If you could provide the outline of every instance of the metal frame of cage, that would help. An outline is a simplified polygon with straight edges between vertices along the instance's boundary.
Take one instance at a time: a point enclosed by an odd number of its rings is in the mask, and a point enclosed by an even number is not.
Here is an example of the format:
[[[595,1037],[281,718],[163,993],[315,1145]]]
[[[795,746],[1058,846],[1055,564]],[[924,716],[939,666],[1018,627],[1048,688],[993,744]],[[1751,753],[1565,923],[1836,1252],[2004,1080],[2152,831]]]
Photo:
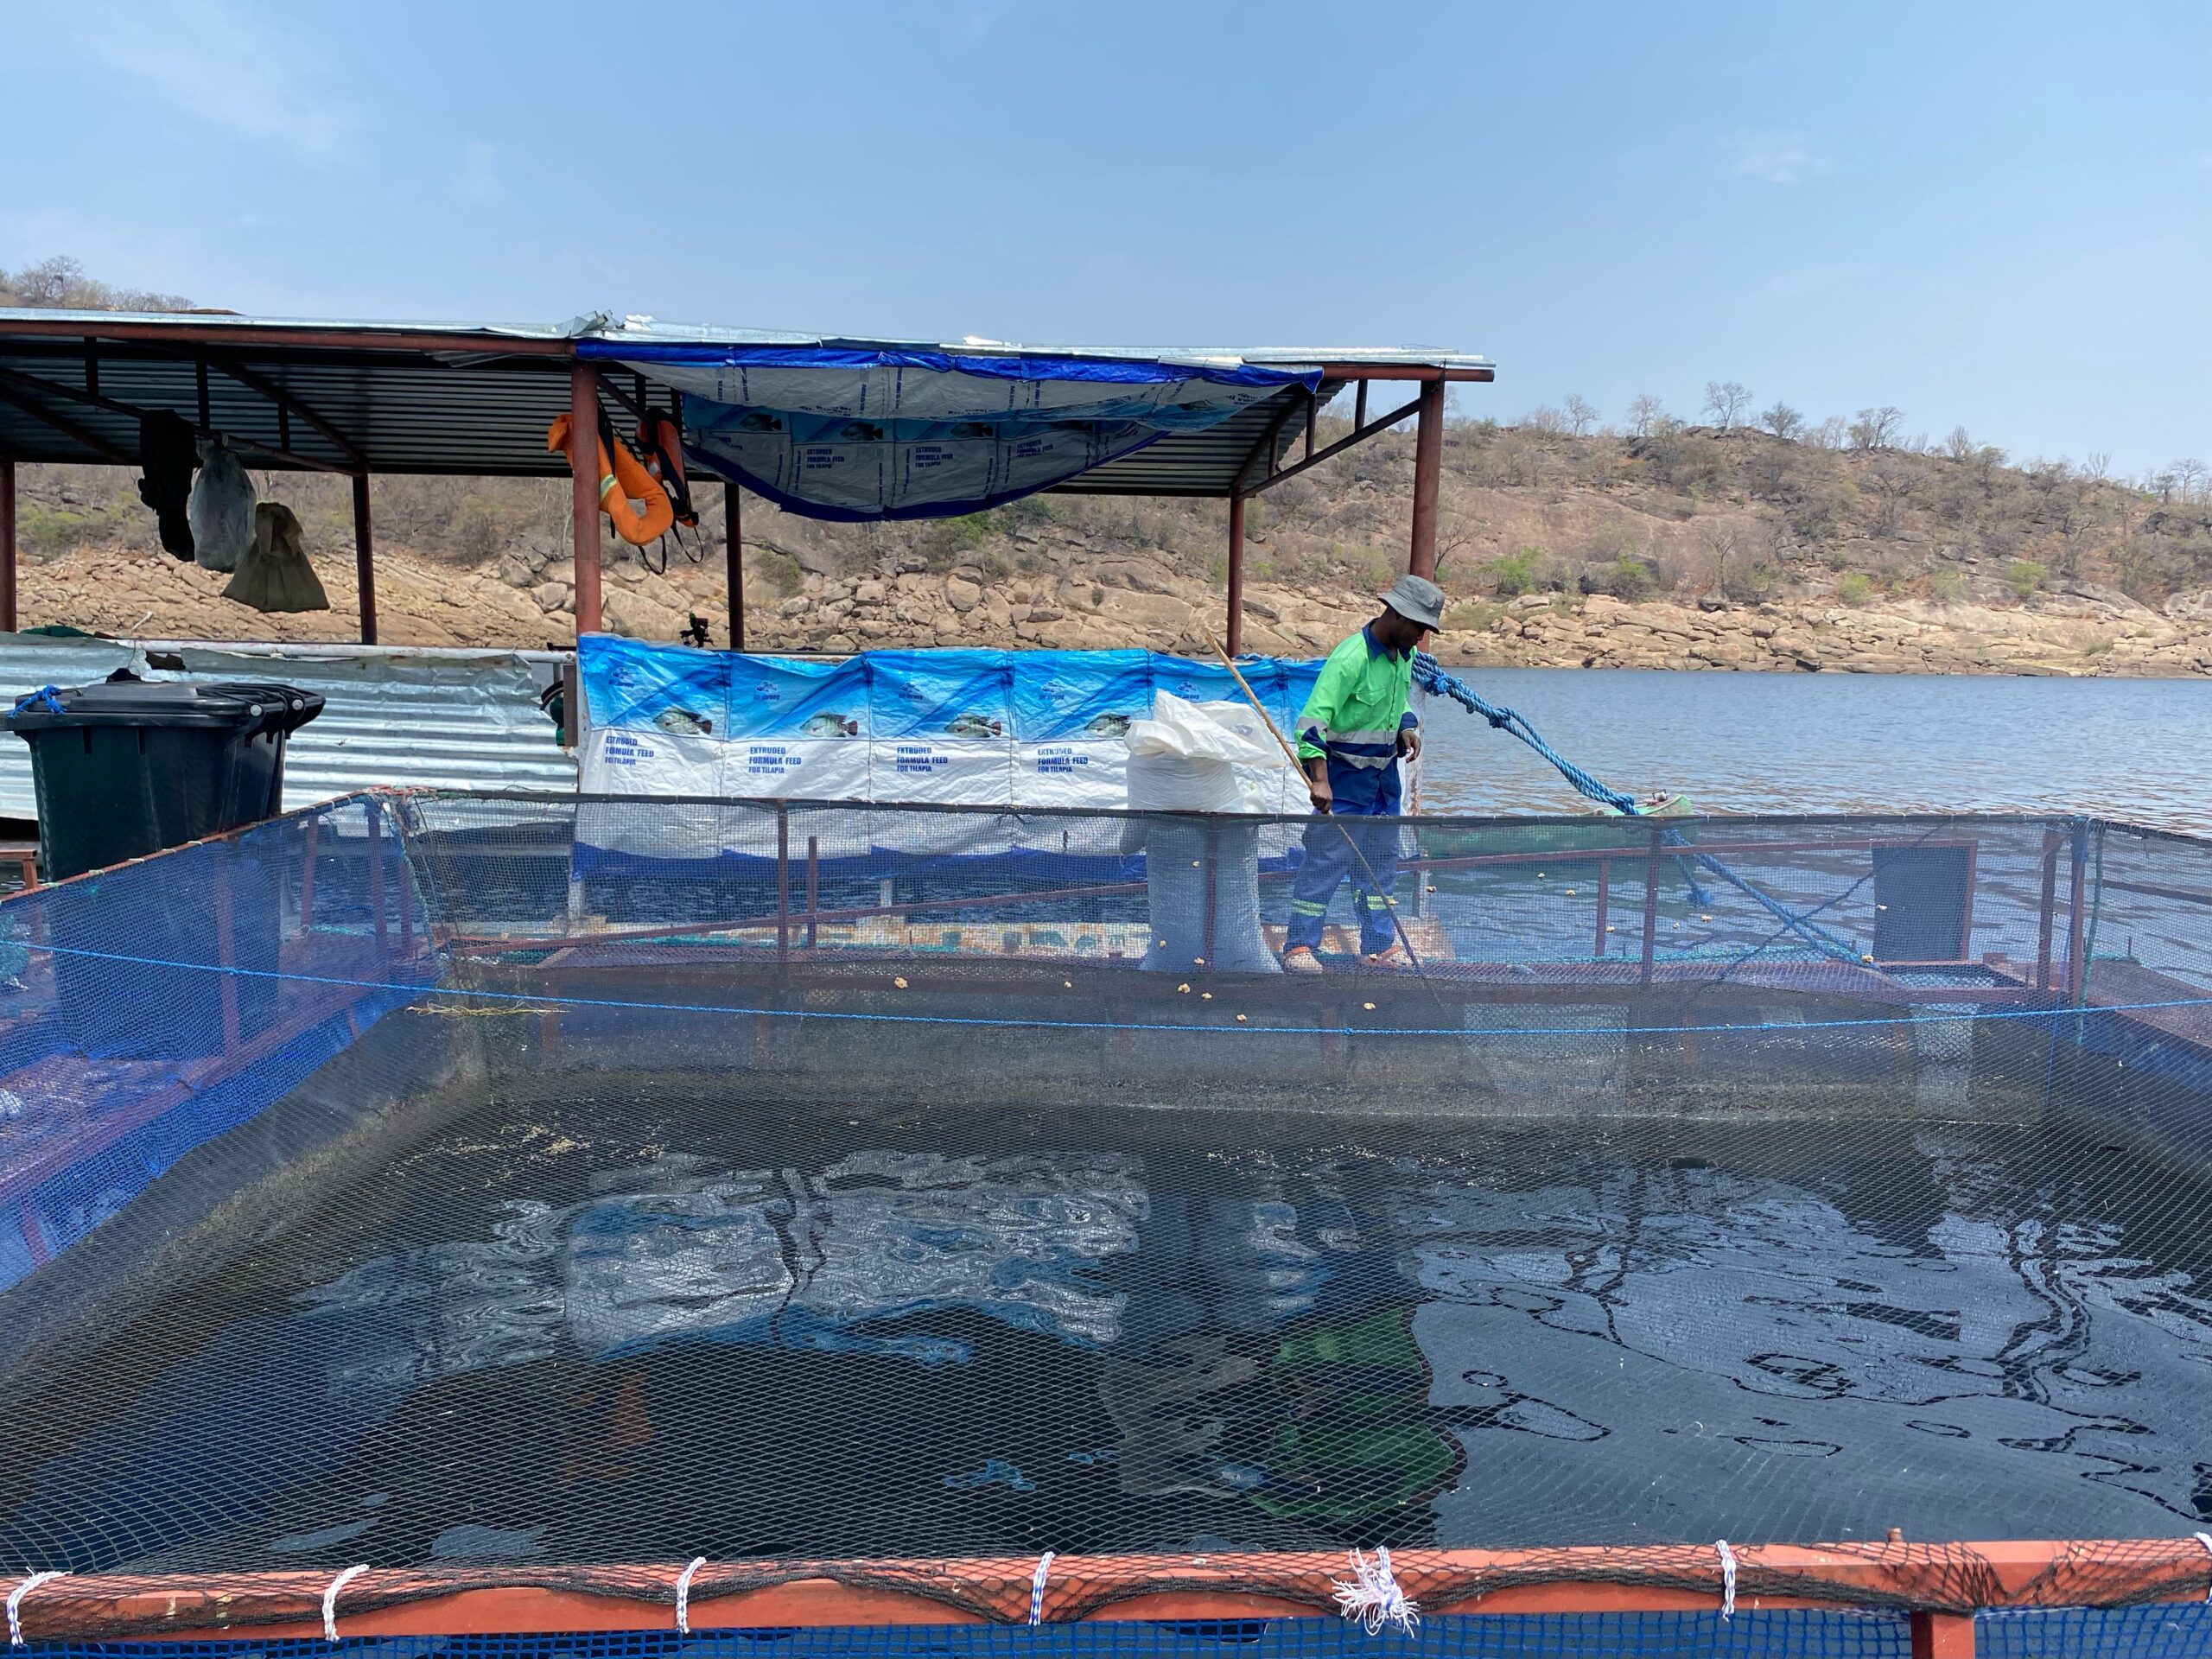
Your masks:
[[[1360,1616],[1359,1580],[1376,1582],[1374,1563],[1339,1554],[1276,1553],[1185,1556],[1125,1555],[926,1560],[709,1561],[622,1567],[512,1566],[267,1573],[209,1579],[175,1575],[29,1575],[9,1586],[11,1637],[20,1643],[470,1636],[1117,1621],[1218,1621]],[[1733,1613],[1741,1608],[1887,1612],[1909,1619],[1916,1659],[1964,1659],[1974,1653],[1976,1612],[2212,1601],[2212,1539],[1844,1544],[1820,1546],[1675,1545],[1503,1551],[1404,1550],[1383,1557],[1381,1582],[1403,1597],[1408,1619],[1548,1613]]]

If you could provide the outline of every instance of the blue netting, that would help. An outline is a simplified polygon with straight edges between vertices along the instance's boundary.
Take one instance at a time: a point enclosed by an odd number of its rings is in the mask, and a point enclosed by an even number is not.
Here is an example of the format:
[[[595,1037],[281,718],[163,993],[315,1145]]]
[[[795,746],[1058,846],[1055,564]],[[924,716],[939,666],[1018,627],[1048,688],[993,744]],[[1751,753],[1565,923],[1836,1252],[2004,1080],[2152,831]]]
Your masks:
[[[1696,820],[1406,823],[1396,902],[1420,973],[1363,963],[1351,891],[1330,894],[1320,976],[1273,972],[1312,823],[1257,818],[428,796],[358,799],[0,904],[0,1567],[188,1573],[506,1564],[1344,1550],[1932,1538],[2187,1538],[2212,1512],[2202,1448],[2212,1442],[2212,847],[2112,825],[2005,818]],[[1884,1652],[1896,1621],[1742,1612],[1730,1626],[1617,1619],[1592,1640],[1739,1643],[1759,1618],[1800,1652]],[[1471,1649],[1563,1624],[1474,1619],[1425,1638]],[[1325,1624],[1268,1625],[1254,1643],[1325,1643]],[[1685,849],[1735,877],[1693,887]],[[2151,1614],[2111,1639],[2167,1640]]]
[[[2200,1659],[2212,1653],[2212,1606],[2200,1602],[2106,1609],[2071,1608],[2042,1611],[1993,1610],[1976,1616],[1975,1642],[1978,1659]]]

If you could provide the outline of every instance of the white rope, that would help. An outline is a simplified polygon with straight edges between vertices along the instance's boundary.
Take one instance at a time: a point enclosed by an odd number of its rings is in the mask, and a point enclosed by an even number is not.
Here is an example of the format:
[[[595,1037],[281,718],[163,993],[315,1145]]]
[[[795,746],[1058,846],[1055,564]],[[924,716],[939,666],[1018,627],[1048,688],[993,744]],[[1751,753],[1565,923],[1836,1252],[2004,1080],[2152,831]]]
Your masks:
[[[688,1636],[691,1633],[689,1618],[690,1588],[694,1576],[705,1563],[707,1558],[701,1556],[690,1560],[680,1575],[675,1586],[675,1622],[680,1635]]]
[[[1721,1616],[1725,1621],[1732,1619],[1737,1595],[1737,1560],[1726,1539],[1716,1541],[1715,1548],[1721,1564],[1723,1577],[1723,1594]]]
[[[2196,1540],[2207,1550],[2208,1554],[2212,1554],[2212,1533],[2200,1532],[2195,1534]],[[2212,1604],[2212,1579],[2209,1579],[2206,1599],[2208,1604]],[[12,1623],[12,1601],[11,1603],[11,1624]]]
[[[1041,1625],[1043,1602],[1049,1570],[1057,1553],[1047,1549],[1038,1560],[1033,1576],[1027,1624],[1033,1627]]]
[[[322,1618],[324,1633],[327,1640],[334,1644],[339,1639],[335,1624],[336,1602],[340,1591],[354,1579],[368,1570],[368,1563],[358,1563],[346,1569],[335,1576],[326,1588],[322,1599]]]
[[[43,1585],[67,1576],[66,1573],[59,1571],[41,1571],[29,1574],[7,1597],[5,1606],[10,1645],[19,1647],[25,1644],[21,1622],[21,1604],[27,1594]]]
[[[1370,1636],[1379,1635],[1386,1626],[1395,1626],[1408,1637],[1416,1633],[1421,1620],[1418,1602],[1407,1597],[1395,1579],[1389,1549],[1379,1546],[1371,1562],[1360,1549],[1349,1553],[1353,1578],[1351,1581],[1332,1581],[1335,1599],[1344,1618],[1359,1623]]]

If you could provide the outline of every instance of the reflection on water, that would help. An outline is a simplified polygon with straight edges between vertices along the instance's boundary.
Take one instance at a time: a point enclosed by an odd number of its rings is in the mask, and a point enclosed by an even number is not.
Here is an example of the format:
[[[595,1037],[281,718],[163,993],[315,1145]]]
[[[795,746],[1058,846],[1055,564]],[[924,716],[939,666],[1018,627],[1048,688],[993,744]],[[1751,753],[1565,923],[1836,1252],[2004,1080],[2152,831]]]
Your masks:
[[[510,1199],[489,1240],[440,1243],[371,1261],[296,1299],[316,1316],[375,1331],[378,1347],[351,1346],[332,1383],[341,1393],[569,1356],[598,1362],[631,1347],[679,1338],[899,1355],[930,1365],[970,1359],[968,1344],[866,1333],[867,1324],[948,1306],[968,1306],[1016,1327],[1095,1347],[1113,1341],[1122,1297],[1082,1283],[1079,1271],[1133,1245],[1145,1200],[1128,1158],[948,1158],[934,1154],[861,1152],[805,1178],[794,1170],[698,1173],[690,1157],[601,1178],[603,1187],[635,1186],[557,1208],[537,1199]]]
[[[1135,1120],[1089,1151],[1038,1151],[1067,1129],[1044,1122],[752,1125],[702,1109],[626,1134],[605,1103],[579,1101],[529,1128],[460,1133],[414,1163],[450,1183],[328,1224],[210,1291],[198,1346],[134,1332],[131,1354],[4,1427],[37,1452],[0,1532],[11,1559],[203,1566],[479,1559],[675,1559],[692,1554],[901,1554],[1769,1539],[2186,1535],[2212,1514],[2212,1304],[2205,1297],[2206,1192],[2088,1143],[2028,1128],[1776,1127],[1446,1128],[1400,1143],[1166,1146]],[[808,1138],[847,1142],[809,1167],[796,1154]],[[742,1142],[763,1155],[738,1165],[708,1149]]]

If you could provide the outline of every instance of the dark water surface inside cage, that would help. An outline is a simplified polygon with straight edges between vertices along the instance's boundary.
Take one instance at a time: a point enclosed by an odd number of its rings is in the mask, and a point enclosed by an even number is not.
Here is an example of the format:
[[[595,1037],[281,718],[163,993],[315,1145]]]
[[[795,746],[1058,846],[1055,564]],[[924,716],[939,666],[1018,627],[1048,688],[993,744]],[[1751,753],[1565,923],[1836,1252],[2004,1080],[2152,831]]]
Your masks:
[[[2212,1192],[2201,1174],[2152,1163],[1996,1071],[1945,1109],[1903,1116],[1828,1092],[1799,1119],[1672,1116],[1666,1099],[1632,1094],[1609,1114],[1528,1118],[972,1106],[924,1073],[899,1098],[803,1101],[723,1071],[531,1072],[515,1069],[385,1168],[117,1330],[86,1334],[85,1359],[5,1416],[0,1559],[78,1568],[130,1564],[195,1570],[474,1560],[613,1560],[1441,1545],[1474,1548],[1674,1541],[2186,1535],[2212,1515]]]

